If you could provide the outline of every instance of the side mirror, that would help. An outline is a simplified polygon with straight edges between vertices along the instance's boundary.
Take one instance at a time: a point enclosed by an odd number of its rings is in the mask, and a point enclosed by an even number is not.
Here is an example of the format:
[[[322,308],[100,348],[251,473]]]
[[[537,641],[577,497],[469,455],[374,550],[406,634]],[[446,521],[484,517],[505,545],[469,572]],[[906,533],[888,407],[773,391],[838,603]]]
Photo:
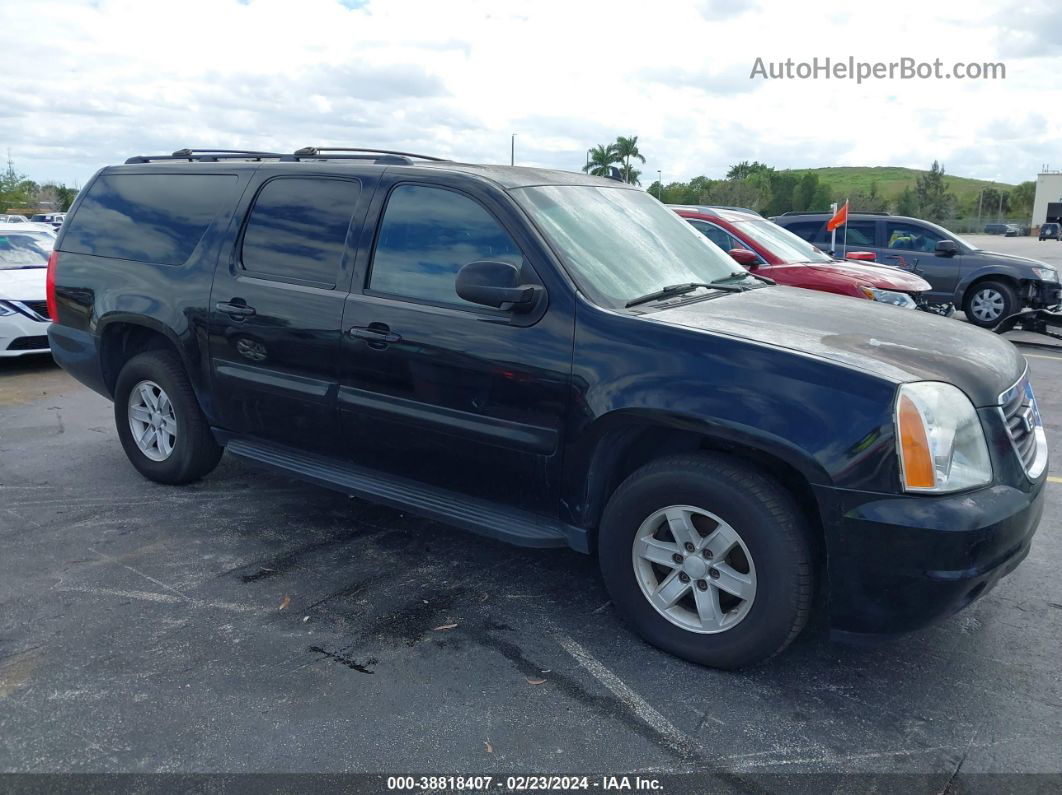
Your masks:
[[[955,255],[960,252],[958,246],[953,240],[940,240],[935,247],[935,254],[939,256],[949,257]]]
[[[759,258],[757,254],[749,249],[741,248],[735,248],[728,252],[732,259],[745,267],[752,268],[758,267],[759,263]]]
[[[856,261],[869,261],[871,262],[876,261],[876,256],[874,252],[866,251],[854,251],[846,253],[846,259]]]
[[[530,311],[535,305],[537,295],[542,288],[532,285],[522,285],[519,267],[509,263],[496,261],[476,261],[463,266],[458,272],[455,284],[456,293],[466,301],[495,308],[506,308],[518,313]]]

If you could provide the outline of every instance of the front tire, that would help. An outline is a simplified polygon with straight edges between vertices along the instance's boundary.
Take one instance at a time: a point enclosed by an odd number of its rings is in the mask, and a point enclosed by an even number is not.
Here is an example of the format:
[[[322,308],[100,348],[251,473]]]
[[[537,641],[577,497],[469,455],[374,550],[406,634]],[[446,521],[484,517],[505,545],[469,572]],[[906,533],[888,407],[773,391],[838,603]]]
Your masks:
[[[732,669],[760,662],[782,651],[801,631],[809,617],[813,588],[812,559],[806,521],[791,495],[773,479],[753,467],[725,455],[704,453],[672,456],[645,465],[616,489],[605,510],[599,533],[599,564],[610,596],[624,617],[647,642],[688,660],[717,668]]]
[[[967,291],[963,307],[968,321],[982,328],[993,328],[1002,320],[1017,311],[1018,307],[1017,295],[1012,287],[1005,283],[994,281],[985,281],[975,285]]]
[[[114,398],[115,421],[120,441],[131,463],[146,478],[165,484],[183,484],[198,480],[216,467],[223,451],[214,439],[207,421],[200,408],[182,364],[176,354],[166,351],[151,351],[134,356],[123,367],[116,382]]]

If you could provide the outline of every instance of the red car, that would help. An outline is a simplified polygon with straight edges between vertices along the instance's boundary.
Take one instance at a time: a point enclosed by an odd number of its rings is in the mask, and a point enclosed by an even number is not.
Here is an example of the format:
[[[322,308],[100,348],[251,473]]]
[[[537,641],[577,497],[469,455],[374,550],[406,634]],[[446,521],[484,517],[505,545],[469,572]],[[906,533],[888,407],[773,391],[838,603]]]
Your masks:
[[[925,298],[931,288],[929,282],[914,274],[894,267],[872,264],[865,261],[843,261],[834,259],[791,232],[751,211],[734,208],[695,206],[670,206],[674,211],[745,267],[780,284],[873,300],[909,308],[929,308]]]

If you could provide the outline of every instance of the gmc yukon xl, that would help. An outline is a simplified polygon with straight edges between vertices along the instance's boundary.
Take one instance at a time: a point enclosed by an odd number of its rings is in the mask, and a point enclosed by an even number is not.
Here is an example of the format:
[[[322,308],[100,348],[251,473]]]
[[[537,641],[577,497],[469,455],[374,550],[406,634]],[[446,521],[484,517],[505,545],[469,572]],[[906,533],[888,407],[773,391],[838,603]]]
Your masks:
[[[702,664],[730,668],[761,661],[782,650],[804,627],[818,591],[838,635],[885,635],[921,627],[969,604],[1024,559],[1042,511],[1048,447],[1022,355],[1001,337],[955,321],[768,283],[748,272],[646,192],[611,180],[547,170],[463,164],[392,152],[306,149],[291,154],[184,150],[104,168],[84,187],[62,228],[47,273],[52,354],[70,374],[113,401],[117,433],[133,467],[152,481],[181,485],[210,474],[224,451],[322,485],[526,547],[562,546],[597,555],[605,585],[629,626],[655,645]]]

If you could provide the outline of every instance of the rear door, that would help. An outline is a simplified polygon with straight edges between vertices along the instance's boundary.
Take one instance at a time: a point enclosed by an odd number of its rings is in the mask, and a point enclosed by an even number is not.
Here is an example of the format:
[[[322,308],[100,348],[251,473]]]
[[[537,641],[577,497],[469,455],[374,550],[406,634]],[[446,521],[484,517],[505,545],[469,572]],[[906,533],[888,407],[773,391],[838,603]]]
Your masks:
[[[344,314],[342,350],[343,373],[339,399],[344,445],[348,458],[358,465],[556,517],[561,439],[569,399],[574,323],[573,297],[567,292],[542,281],[545,248],[516,217],[512,207],[475,182],[461,182],[461,188],[430,183],[399,181],[377,190],[384,204],[375,236],[365,238],[366,269],[359,265]],[[521,315],[465,302],[455,292],[455,277],[461,266],[477,260],[505,261],[520,266],[525,283],[544,284],[548,293],[535,311]]]
[[[368,192],[364,179],[342,178],[329,174],[300,173],[296,175],[262,175],[247,193],[249,208],[226,261],[218,262],[209,303],[209,345],[214,397],[223,428],[241,434],[325,452],[337,447],[338,420],[336,410],[340,324],[352,263],[347,244],[348,235],[356,235]]]

